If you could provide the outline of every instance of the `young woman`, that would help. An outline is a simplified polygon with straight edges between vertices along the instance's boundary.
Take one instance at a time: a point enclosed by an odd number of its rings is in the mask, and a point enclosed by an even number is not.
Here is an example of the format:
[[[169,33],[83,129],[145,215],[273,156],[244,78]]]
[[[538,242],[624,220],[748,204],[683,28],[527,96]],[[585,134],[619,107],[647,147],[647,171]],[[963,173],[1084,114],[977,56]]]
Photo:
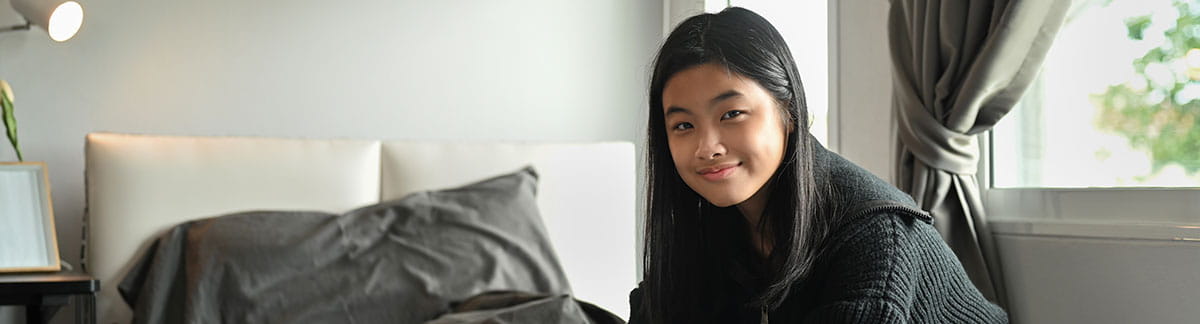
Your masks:
[[[657,56],[651,80],[649,98],[647,215],[643,282],[631,293],[632,323],[955,322],[1007,322],[1006,313],[981,295],[931,224],[932,219],[904,193],[821,146],[809,134],[809,123],[802,85],[791,54],[778,32],[763,18],[742,8],[730,8],[716,14],[702,14],[685,20],[669,35]]]

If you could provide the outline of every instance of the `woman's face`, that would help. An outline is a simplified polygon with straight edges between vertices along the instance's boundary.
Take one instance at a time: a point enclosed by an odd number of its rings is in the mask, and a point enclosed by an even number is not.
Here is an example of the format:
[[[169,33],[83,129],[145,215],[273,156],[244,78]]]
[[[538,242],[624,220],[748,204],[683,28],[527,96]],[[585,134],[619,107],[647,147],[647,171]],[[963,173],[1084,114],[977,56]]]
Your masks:
[[[719,64],[710,63],[693,67],[676,73],[666,82],[662,96],[668,142],[674,164],[683,181],[691,188],[717,207],[726,207],[742,203],[755,196],[767,183],[781,163],[784,152],[787,130],[777,103],[767,91],[751,79],[735,74]]]

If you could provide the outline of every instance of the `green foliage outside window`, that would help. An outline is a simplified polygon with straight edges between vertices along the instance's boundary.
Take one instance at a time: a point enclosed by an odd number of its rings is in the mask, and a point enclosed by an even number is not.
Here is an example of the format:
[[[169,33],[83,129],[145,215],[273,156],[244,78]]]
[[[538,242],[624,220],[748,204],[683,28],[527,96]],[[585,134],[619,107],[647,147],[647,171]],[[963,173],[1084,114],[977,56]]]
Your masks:
[[[1200,119],[1200,3],[1184,0],[1176,0],[1173,4],[1179,15],[1172,27],[1164,30],[1165,42],[1154,48],[1132,62],[1135,72],[1135,80],[1124,84],[1110,85],[1105,92],[1090,96],[1100,111],[1096,122],[1100,129],[1113,132],[1127,138],[1133,147],[1148,151],[1152,158],[1155,172],[1170,164],[1178,164],[1190,175],[1200,174],[1200,127],[1195,126]],[[1130,40],[1142,40],[1148,27],[1153,24],[1172,23],[1153,20],[1151,15],[1128,18],[1125,22]]]

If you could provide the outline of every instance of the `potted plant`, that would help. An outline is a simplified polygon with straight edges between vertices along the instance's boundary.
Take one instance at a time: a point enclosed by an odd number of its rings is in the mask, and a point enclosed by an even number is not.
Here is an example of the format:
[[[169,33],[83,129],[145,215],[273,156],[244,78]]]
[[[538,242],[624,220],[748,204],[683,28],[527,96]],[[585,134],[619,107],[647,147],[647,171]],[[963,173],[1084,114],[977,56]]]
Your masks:
[[[17,134],[17,127],[14,113],[13,98],[13,93],[9,84],[5,80],[0,80],[0,119],[3,119],[3,123],[5,127],[7,137],[15,152],[19,161],[23,161],[23,157],[19,145]]]

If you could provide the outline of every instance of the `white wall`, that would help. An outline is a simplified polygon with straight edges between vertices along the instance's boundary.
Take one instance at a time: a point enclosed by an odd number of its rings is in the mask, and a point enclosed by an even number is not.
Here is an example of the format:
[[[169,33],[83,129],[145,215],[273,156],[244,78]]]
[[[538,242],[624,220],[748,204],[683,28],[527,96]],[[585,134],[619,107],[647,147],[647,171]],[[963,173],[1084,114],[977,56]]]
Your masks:
[[[1146,222],[1135,224],[1127,222],[1041,220],[1028,218],[1022,219],[993,219],[991,223],[1010,299],[1008,306],[1012,323],[1195,323],[1200,316],[1200,309],[1194,306],[1200,295],[1200,277],[1195,274],[1200,266],[1200,229],[1193,225],[1175,225]]]
[[[26,159],[49,163],[62,258],[78,265],[83,207],[83,140],[86,133],[96,131],[200,135],[238,135],[325,138],[398,138],[482,140],[638,140],[644,125],[646,71],[662,34],[662,3],[642,0],[588,1],[529,0],[525,1],[303,1],[261,0],[149,1],[80,1],[87,15],[80,33],[67,43],[53,43],[42,30],[0,34],[0,77],[10,82],[16,95],[17,118]],[[0,0],[0,24],[21,22],[6,1]],[[16,160],[5,141],[0,146],[0,161]],[[103,289],[115,289],[115,283],[105,282]]]

